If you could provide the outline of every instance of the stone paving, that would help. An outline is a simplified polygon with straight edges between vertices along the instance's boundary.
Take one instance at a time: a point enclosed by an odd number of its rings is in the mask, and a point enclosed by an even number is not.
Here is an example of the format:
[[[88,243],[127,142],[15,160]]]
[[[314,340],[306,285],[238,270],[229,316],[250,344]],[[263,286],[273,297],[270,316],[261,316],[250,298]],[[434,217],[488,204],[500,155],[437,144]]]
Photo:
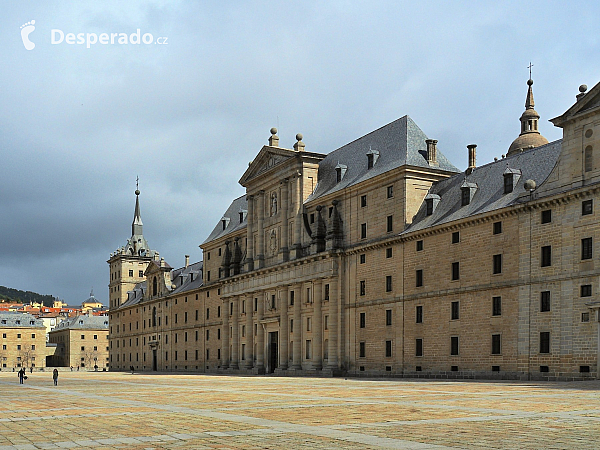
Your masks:
[[[85,449],[359,449],[386,448],[409,449],[600,449],[600,381],[553,383],[418,380],[385,380],[152,374],[60,372],[58,387],[53,386],[51,372],[35,372],[20,386],[15,372],[0,372],[0,450],[56,449],[60,448]]]

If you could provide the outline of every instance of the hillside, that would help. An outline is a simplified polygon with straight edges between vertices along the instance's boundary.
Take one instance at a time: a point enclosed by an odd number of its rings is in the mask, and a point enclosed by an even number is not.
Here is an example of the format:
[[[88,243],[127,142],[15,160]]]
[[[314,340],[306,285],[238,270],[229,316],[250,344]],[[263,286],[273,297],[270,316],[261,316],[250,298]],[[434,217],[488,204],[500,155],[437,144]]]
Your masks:
[[[16,302],[25,303],[38,302],[50,307],[52,306],[54,298],[50,295],[43,295],[29,291],[23,291],[2,286],[0,286],[0,302]]]

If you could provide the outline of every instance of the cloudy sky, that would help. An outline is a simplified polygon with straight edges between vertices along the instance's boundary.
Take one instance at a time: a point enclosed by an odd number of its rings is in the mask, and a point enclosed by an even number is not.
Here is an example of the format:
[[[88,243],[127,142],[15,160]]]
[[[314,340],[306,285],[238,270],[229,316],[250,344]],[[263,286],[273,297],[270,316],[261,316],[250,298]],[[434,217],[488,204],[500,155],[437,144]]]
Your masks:
[[[206,238],[231,200],[244,193],[237,180],[268,138],[271,126],[279,127],[280,145],[290,148],[301,131],[308,150],[327,153],[408,113],[430,138],[439,139],[438,147],[459,168],[467,167],[467,144],[478,143],[478,166],[506,152],[519,130],[519,117],[524,108],[528,63],[532,60],[536,109],[541,115],[541,132],[551,141],[562,136],[547,120],[563,113],[574,101],[580,84],[594,85],[600,81],[600,3],[593,1],[500,2],[466,1],[361,1],[299,2],[259,1],[40,1],[3,2],[0,10],[0,285],[57,296],[72,304],[82,303],[93,287],[96,297],[106,303],[109,278],[107,259],[131,235],[136,177],[140,176],[140,198],[145,238],[174,268],[183,265],[185,253],[194,261],[202,259],[198,245]],[[117,42],[125,32],[128,44]]]

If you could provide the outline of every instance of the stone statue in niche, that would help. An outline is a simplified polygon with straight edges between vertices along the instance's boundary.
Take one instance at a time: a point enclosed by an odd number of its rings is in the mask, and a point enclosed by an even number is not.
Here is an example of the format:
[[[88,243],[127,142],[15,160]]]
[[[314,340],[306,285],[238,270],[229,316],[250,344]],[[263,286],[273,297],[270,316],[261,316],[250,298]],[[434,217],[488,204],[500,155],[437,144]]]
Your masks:
[[[275,229],[274,229],[270,231],[269,247],[270,249],[272,254],[274,255],[276,254],[278,249],[277,242],[277,237]]]
[[[271,195],[271,204],[270,215],[273,216],[277,213],[277,193],[273,192]]]

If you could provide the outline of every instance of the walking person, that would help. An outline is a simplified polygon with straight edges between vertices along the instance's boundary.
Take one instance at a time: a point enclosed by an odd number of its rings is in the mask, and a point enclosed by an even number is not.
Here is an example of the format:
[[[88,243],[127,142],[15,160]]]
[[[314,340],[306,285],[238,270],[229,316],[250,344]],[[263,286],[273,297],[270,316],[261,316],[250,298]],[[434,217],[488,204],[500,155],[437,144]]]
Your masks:
[[[22,384],[24,383],[25,373],[25,369],[23,368],[21,368],[18,373],[20,384]]]
[[[58,376],[59,374],[57,369],[55,368],[53,371],[53,376],[54,386],[57,386]]]

